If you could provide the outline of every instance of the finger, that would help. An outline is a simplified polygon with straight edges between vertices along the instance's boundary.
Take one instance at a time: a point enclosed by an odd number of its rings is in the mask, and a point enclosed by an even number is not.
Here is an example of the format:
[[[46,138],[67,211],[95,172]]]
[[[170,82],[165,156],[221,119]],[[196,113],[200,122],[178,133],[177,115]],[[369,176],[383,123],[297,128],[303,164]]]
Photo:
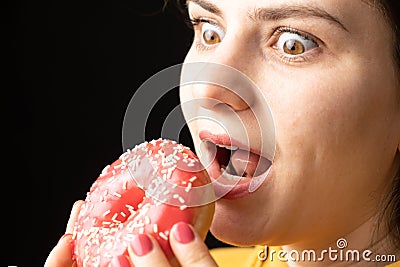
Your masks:
[[[64,234],[60,239],[56,246],[53,248],[45,262],[44,267],[70,267],[75,265],[75,263],[72,258],[72,248],[71,244],[72,240],[72,234]]]
[[[69,219],[67,223],[66,232],[64,233],[73,233],[74,227],[78,217],[79,212],[81,207],[85,202],[83,200],[79,200],[75,202],[72,208]]]
[[[146,267],[147,266],[151,267],[155,266],[160,267],[171,267],[165,255],[155,239],[151,236],[143,234],[139,234],[134,237],[131,243],[131,246],[128,247],[129,256],[134,266]]]
[[[170,242],[172,249],[174,253],[181,265],[183,267],[218,266],[214,260],[210,254],[208,249],[204,242],[193,229],[191,226],[183,222],[179,222],[174,225],[171,230],[170,238]]]

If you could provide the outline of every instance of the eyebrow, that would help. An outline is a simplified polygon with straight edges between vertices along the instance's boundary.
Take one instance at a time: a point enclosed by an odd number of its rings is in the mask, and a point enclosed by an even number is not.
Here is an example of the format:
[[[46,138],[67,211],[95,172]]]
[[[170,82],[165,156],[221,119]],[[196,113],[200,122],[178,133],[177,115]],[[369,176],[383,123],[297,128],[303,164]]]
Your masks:
[[[195,3],[204,9],[216,15],[221,16],[222,16],[222,12],[218,7],[211,3],[207,1],[203,0],[187,0],[186,2],[186,6],[188,6],[188,3],[191,2]]]
[[[348,32],[348,30],[338,18],[324,10],[320,8],[311,6],[295,5],[291,5],[289,6],[276,7],[260,8],[256,8],[253,13],[249,13],[250,19],[257,21],[257,20],[268,21],[277,21],[292,18],[299,18],[314,17],[323,19],[336,25]],[[222,16],[222,11],[218,7],[211,3],[205,0],[187,0],[186,5],[190,2],[195,3],[204,9],[218,16]]]
[[[346,27],[340,22],[340,20],[326,11],[316,7],[295,5],[297,6],[287,6],[275,8],[259,8],[255,9],[253,14],[249,14],[250,18],[257,20],[272,21],[277,21],[286,19],[291,18],[298,18],[313,17],[320,18],[326,20],[335,24],[346,31],[348,31]]]

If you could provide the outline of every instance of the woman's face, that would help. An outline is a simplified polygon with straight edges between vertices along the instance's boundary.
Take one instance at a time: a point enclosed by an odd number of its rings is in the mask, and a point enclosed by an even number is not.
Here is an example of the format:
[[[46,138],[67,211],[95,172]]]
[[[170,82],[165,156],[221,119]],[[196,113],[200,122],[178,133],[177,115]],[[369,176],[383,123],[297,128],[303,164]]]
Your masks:
[[[377,11],[363,1],[331,0],[228,0],[188,0],[188,8],[191,19],[196,22],[194,41],[184,63],[201,61],[226,65],[234,68],[248,76],[260,89],[273,115],[275,126],[276,150],[272,166],[267,178],[255,192],[238,194],[219,199],[216,204],[216,211],[211,231],[217,237],[226,242],[238,245],[268,244],[273,245],[308,242],[310,246],[323,246],[326,240],[334,241],[361,225],[376,213],[384,188],[391,180],[400,164],[396,155],[400,140],[400,88],[397,89],[390,29]],[[256,154],[263,141],[259,132],[251,100],[246,102],[228,89],[210,84],[195,84],[181,87],[181,103],[200,98],[214,99],[234,110],[244,125],[247,137],[240,134],[229,136],[242,144],[251,139],[249,148],[241,147]],[[238,121],[224,115],[220,105],[202,103],[191,107],[191,112],[195,114],[206,109],[211,120],[195,120],[188,123],[196,149],[199,153],[203,137],[216,143],[222,142],[226,133],[221,125],[240,128]],[[249,177],[240,183],[248,185]]]

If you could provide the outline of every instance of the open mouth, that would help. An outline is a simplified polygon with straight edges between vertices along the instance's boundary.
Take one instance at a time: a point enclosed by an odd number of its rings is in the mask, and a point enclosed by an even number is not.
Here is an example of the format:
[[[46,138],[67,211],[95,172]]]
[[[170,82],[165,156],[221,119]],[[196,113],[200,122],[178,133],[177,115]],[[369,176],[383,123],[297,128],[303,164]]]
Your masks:
[[[214,145],[216,150],[215,160],[219,163],[221,173],[223,173],[226,178],[233,180],[243,180],[248,179],[259,176],[268,171],[268,170],[271,165],[271,161],[255,153],[251,152],[247,150],[241,149],[235,146],[228,146],[219,144],[215,144],[212,143],[208,146]]]
[[[214,187],[220,196],[228,191],[234,191],[229,194],[243,195],[244,191],[249,192],[255,191],[264,181],[270,170],[272,165],[272,161],[263,156],[258,152],[225,135],[214,135],[207,131],[200,132],[200,138],[202,141],[202,150],[204,150],[206,156],[202,158],[205,162],[209,175],[214,182]]]
[[[241,183],[248,180],[252,180],[261,176],[266,176],[272,164],[272,161],[263,156],[258,152],[251,149],[226,135],[214,135],[207,131],[203,131],[199,134],[202,141],[202,150],[204,150],[206,157],[202,157],[206,164],[209,173],[212,179],[219,180],[224,184]]]

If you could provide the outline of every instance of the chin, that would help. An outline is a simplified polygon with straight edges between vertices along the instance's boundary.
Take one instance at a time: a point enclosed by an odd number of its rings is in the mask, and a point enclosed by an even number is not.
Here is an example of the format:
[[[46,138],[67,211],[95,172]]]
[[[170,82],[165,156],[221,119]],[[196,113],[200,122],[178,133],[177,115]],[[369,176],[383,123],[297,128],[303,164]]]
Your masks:
[[[242,201],[219,199],[216,204],[215,214],[213,220],[210,230],[215,237],[225,243],[236,246],[246,246],[261,245],[266,243],[266,239],[264,233],[267,221],[260,218],[260,212],[253,209],[245,209],[240,207],[247,204]]]

